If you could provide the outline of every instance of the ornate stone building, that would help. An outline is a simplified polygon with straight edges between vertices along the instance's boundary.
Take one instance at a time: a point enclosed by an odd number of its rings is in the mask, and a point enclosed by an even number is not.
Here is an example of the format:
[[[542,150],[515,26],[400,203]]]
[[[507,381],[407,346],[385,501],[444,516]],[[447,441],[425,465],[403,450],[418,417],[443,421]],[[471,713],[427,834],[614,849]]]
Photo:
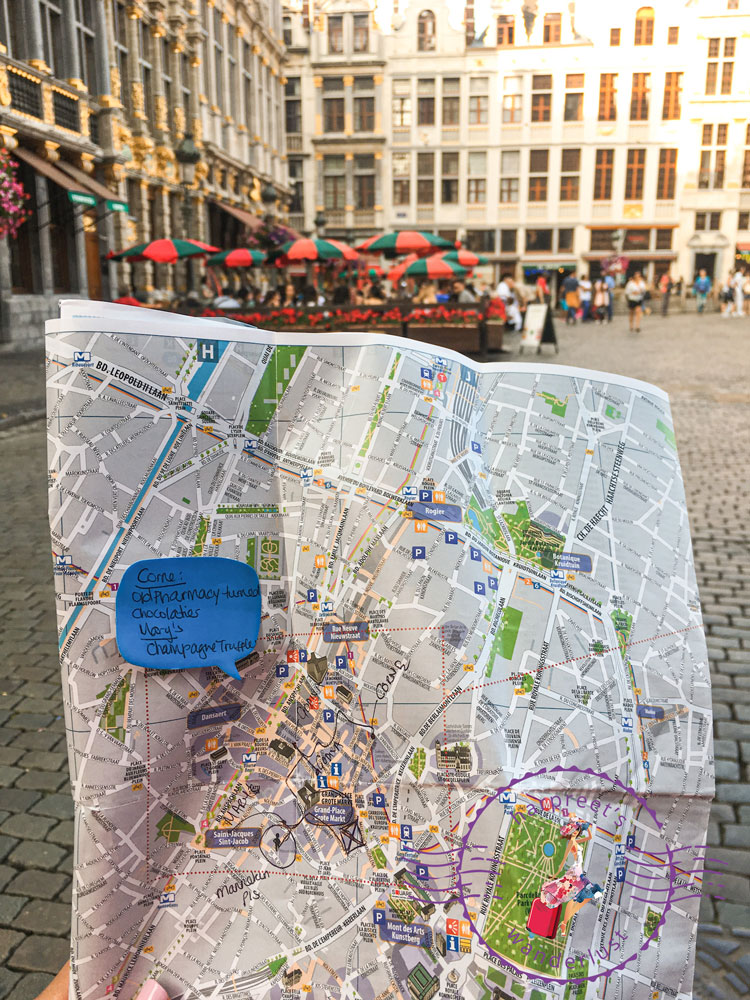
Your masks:
[[[284,48],[279,0],[0,0],[0,140],[17,160],[33,214],[14,240],[0,240],[0,343],[19,344],[42,338],[42,320],[54,314],[60,294],[112,298],[122,281],[145,293],[186,286],[185,266],[117,265],[107,260],[107,252],[151,238],[189,236],[225,247],[232,247],[270,215],[283,220],[289,199],[282,113]],[[191,150],[198,162],[185,169],[179,159],[189,160]]]
[[[597,274],[616,249],[653,282],[667,269],[691,282],[699,266],[721,280],[736,260],[750,261],[750,92],[744,67],[750,54],[750,12],[742,0],[668,0],[652,5],[633,0],[607,5],[593,0],[284,0],[284,30],[287,43],[286,123],[295,226],[347,239],[362,239],[379,230],[417,228],[435,231],[489,257],[493,278],[506,271],[532,282],[541,269],[551,271],[556,287],[568,272]]]

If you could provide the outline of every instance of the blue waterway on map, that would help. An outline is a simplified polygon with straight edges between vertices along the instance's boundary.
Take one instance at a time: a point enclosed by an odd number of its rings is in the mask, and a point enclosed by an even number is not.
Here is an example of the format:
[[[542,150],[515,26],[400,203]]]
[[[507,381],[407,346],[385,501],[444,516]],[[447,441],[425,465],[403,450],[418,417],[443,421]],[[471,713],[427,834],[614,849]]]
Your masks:
[[[471,508],[466,511],[466,514],[473,527],[481,534],[482,530],[479,521],[476,511]]]
[[[223,341],[216,341],[217,353],[217,357],[216,362],[210,361],[205,361],[200,364],[188,385],[188,397],[193,400],[197,400],[200,396],[206,384],[210,377],[216,370],[216,363],[221,357],[229,342]]]
[[[160,470],[165,457],[176,439],[182,428],[184,421],[178,419],[177,425],[155,462],[151,472],[147,477],[142,488],[131,505],[128,517],[128,521],[133,517],[142,498]],[[102,570],[107,564],[120,541],[128,526],[127,522],[118,532],[105,553],[97,568],[91,581],[87,586],[84,593],[90,593],[97,584]],[[75,610],[62,630],[59,640],[59,646],[62,646],[81,610],[80,606]]]

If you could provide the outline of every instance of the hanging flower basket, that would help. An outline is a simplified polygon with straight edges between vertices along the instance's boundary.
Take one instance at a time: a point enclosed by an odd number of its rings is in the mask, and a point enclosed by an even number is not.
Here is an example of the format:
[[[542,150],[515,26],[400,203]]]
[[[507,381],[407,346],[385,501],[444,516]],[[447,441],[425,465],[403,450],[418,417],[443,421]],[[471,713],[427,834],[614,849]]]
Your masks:
[[[30,216],[31,212],[25,205],[30,196],[24,191],[23,186],[16,176],[17,163],[11,158],[6,150],[0,148],[0,237],[10,236],[15,238],[20,227]]]

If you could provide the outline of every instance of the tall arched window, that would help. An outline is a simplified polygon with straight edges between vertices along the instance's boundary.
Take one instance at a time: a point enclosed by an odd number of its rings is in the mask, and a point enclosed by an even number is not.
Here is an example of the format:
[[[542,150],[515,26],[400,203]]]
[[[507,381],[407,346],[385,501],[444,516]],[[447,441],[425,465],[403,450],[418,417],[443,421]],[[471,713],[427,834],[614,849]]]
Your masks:
[[[435,47],[436,22],[434,13],[429,10],[424,10],[419,14],[417,23],[418,31],[418,51],[434,51]]]
[[[636,13],[634,43],[636,45],[653,45],[654,21],[654,9],[651,7],[642,7]]]

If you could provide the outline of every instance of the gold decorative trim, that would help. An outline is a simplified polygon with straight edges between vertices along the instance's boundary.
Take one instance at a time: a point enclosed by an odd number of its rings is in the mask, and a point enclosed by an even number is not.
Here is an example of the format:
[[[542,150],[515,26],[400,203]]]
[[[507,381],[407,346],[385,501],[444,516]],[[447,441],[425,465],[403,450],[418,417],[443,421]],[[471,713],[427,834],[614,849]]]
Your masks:
[[[131,83],[131,103],[133,110],[133,116],[138,119],[143,121],[147,120],[145,109],[144,91],[142,82],[134,80]]]
[[[126,7],[126,15],[128,19],[133,20],[142,20],[143,13],[140,9],[136,4],[131,4]]]
[[[10,92],[8,80],[7,71],[5,64],[0,64],[0,106],[8,107],[12,102],[12,98]]]
[[[186,128],[186,118],[184,109],[181,105],[177,105],[173,108],[172,117],[175,134],[179,137],[184,136]]]
[[[110,86],[112,95],[119,101],[121,97],[121,79],[119,69],[116,65],[110,66]]]
[[[40,73],[48,75],[52,75],[52,70],[43,59],[28,59],[28,65],[29,65]],[[28,77],[32,79],[34,77]]]
[[[121,101],[112,95],[108,94],[98,95],[98,103],[102,105],[102,107],[110,109],[119,109],[123,107]]]
[[[88,89],[84,82],[79,78],[68,78],[67,82],[71,86],[78,91],[82,93],[88,93]]]
[[[5,125],[0,125],[0,144],[10,151],[18,147],[18,141],[15,137],[17,133],[17,130]]]
[[[57,162],[60,158],[59,147],[60,144],[52,141],[47,140],[40,143],[39,149],[44,159],[51,163]]]
[[[164,132],[168,131],[168,106],[166,96],[162,94],[157,94],[154,99],[154,124],[156,129]]]
[[[42,107],[42,114],[44,122],[51,125],[55,125],[54,116],[53,89],[49,84],[45,83],[41,87]]]
[[[80,155],[80,167],[85,173],[90,174],[94,172],[94,154],[82,152]]]

